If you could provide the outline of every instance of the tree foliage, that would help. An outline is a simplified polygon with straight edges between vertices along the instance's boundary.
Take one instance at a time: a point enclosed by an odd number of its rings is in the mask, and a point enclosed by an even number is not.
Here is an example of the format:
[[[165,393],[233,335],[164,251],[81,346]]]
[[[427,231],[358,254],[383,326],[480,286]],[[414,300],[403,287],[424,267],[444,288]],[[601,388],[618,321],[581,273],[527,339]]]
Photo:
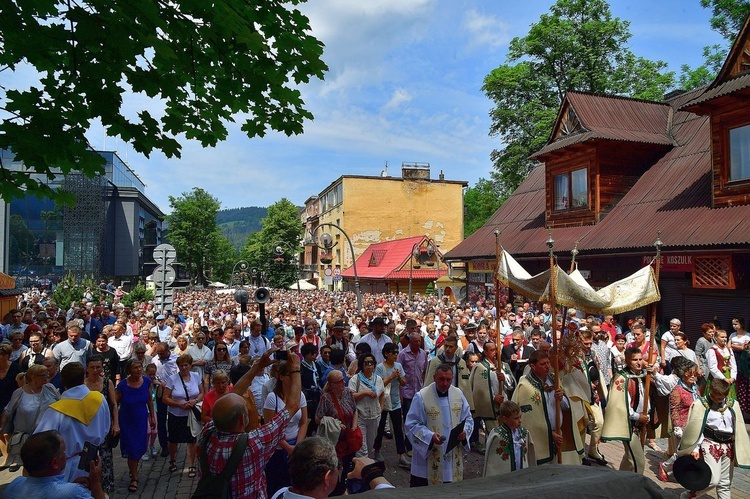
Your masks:
[[[466,213],[464,221],[464,237],[468,237],[481,227],[501,205],[505,198],[501,196],[495,184],[490,180],[480,178],[476,185],[467,189],[464,198]]]
[[[168,238],[177,253],[177,261],[186,266],[192,279],[203,285],[207,285],[210,278],[218,280],[217,273],[226,276],[227,260],[234,260],[236,255],[230,243],[219,232],[216,221],[216,215],[220,207],[219,201],[203,189],[196,187],[192,191],[184,193],[179,197],[170,196],[169,200],[172,213],[166,216],[169,230]]]
[[[725,38],[729,43],[733,43],[750,11],[750,1],[746,0],[701,0],[701,6],[712,9],[712,17],[710,21],[711,28]]]
[[[689,90],[711,83],[715,78],[727,57],[729,46],[733,43],[739,32],[750,9],[750,0],[701,0],[701,5],[705,8],[712,8],[711,28],[725,38],[727,44],[724,46],[717,44],[703,48],[704,64],[692,69],[689,65],[682,65],[679,82],[682,89]]]
[[[0,148],[10,149],[26,168],[43,176],[34,180],[27,171],[11,170],[0,164],[0,196],[6,199],[23,196],[23,190],[69,202],[70,196],[52,190],[44,180],[75,169],[91,176],[104,173],[104,158],[91,152],[85,135],[93,121],[102,123],[108,135],[130,143],[134,150],[148,157],[155,149],[168,157],[180,157],[179,135],[198,141],[207,147],[227,138],[227,123],[242,115],[242,130],[250,137],[263,136],[269,128],[291,135],[301,133],[305,119],[313,119],[296,87],[312,78],[322,79],[327,68],[321,57],[324,45],[310,34],[309,19],[293,6],[304,0],[233,0],[164,2],[157,0],[80,0],[72,2],[3,2],[0,29],[2,36],[0,71],[8,72],[38,75],[27,87],[0,86]]]
[[[121,299],[121,302],[128,307],[133,307],[135,302],[141,303],[150,301],[154,299],[154,294],[153,290],[147,288],[143,283],[139,282],[135,286],[129,293],[124,295]]]
[[[646,99],[659,99],[674,84],[674,73],[665,72],[666,63],[638,57],[626,47],[630,35],[628,22],[613,17],[605,0],[559,0],[530,29],[527,36],[511,40],[506,64],[501,65],[485,77],[483,90],[495,105],[490,114],[492,121],[489,135],[502,137],[504,147],[490,153],[496,170],[491,174],[501,194],[507,196],[517,187],[536,163],[526,158],[542,147],[547,139],[565,92],[572,90],[620,95]]]
[[[298,263],[295,259],[302,249],[299,242],[302,229],[302,225],[299,214],[299,210],[289,199],[284,198],[268,207],[268,216],[262,220],[262,227],[260,231],[250,235],[241,255],[253,267],[262,271],[267,280],[269,286],[279,288],[286,287],[295,282],[299,277]],[[281,247],[281,255],[276,252],[276,247]]]

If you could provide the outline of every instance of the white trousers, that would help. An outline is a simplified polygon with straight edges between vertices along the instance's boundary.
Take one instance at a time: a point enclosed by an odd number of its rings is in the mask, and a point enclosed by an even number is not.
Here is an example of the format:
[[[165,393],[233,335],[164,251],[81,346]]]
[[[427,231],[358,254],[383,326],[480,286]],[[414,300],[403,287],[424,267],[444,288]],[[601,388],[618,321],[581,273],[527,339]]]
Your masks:
[[[705,439],[701,444],[701,452],[704,460],[711,470],[711,481],[706,491],[715,487],[718,499],[731,499],[731,484],[733,473],[733,460],[734,462],[733,447],[731,444],[721,444]],[[697,495],[702,495],[704,491],[700,491]]]
[[[356,452],[356,457],[369,457],[374,459],[374,448],[373,450],[374,442],[376,437],[380,419],[380,416],[372,419],[366,419],[358,418],[358,425],[362,432],[363,438],[363,442],[361,448]]]

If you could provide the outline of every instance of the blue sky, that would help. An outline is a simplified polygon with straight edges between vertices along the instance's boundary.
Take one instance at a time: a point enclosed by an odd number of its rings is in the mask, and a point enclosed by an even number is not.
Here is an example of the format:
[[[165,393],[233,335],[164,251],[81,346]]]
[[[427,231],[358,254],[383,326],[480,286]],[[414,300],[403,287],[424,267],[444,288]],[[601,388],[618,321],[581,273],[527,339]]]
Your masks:
[[[324,59],[331,69],[324,80],[301,87],[304,100],[316,119],[305,124],[305,134],[290,138],[273,132],[261,139],[247,139],[237,125],[231,126],[228,140],[213,148],[204,149],[197,143],[183,141],[182,159],[167,159],[156,153],[149,160],[137,154],[124,143],[105,138],[101,129],[93,126],[89,137],[95,148],[116,149],[147,184],[147,193],[165,213],[169,211],[168,198],[201,186],[220,200],[223,208],[267,206],[284,197],[299,205],[343,174],[378,175],[387,163],[390,175],[399,176],[402,161],[431,163],[433,179],[443,170],[447,179],[468,181],[472,185],[481,177],[488,177],[491,169],[490,151],[501,146],[500,139],[488,136],[490,102],[480,90],[484,76],[505,61],[509,40],[527,34],[529,26],[548,10],[553,0],[514,2],[503,0],[311,0],[300,8],[310,17],[314,35],[325,43]],[[666,61],[676,73],[682,64],[699,65],[704,45],[725,42],[709,28],[710,11],[700,7],[700,0],[616,0],[611,6],[614,15],[631,22],[630,48],[636,55]],[[153,108],[159,107],[136,96],[131,102]]]

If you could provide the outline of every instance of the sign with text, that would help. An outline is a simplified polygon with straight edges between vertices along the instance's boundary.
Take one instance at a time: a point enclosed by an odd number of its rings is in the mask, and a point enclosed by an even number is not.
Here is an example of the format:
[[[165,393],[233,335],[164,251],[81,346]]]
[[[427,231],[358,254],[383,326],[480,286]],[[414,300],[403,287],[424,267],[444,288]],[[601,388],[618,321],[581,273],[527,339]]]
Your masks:
[[[496,260],[486,260],[484,261],[473,261],[469,262],[468,271],[470,273],[487,273],[494,274],[496,269]]]
[[[665,272],[693,272],[694,268],[694,255],[682,254],[662,254],[661,256],[660,271]],[[643,266],[649,265],[654,257],[646,255],[642,257],[642,262]]]

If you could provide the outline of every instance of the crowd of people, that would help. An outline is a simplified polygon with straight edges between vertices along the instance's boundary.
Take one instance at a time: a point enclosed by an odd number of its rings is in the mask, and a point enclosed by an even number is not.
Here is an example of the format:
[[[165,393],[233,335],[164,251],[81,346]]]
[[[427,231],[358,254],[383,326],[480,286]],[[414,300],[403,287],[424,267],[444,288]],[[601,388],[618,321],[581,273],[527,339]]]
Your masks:
[[[523,302],[495,305],[481,300],[464,306],[436,296],[366,294],[360,309],[353,293],[272,290],[270,302],[243,311],[231,293],[202,290],[175,293],[173,310],[164,314],[151,303],[93,303],[88,296],[66,307],[31,292],[4,318],[0,339],[0,448],[6,469],[26,468],[28,476],[10,489],[18,496],[59,480],[33,478],[63,475],[65,483],[90,474],[92,495],[114,491],[113,453],[119,447],[130,474],[129,492],[139,491],[139,462],[166,457],[170,474],[180,471],[176,458],[179,445],[185,444],[187,475],[207,483],[224,472],[233,497],[289,495],[303,491],[338,495],[359,488],[390,486],[382,477],[383,439],[393,439],[400,467],[410,470],[412,486],[427,486],[463,480],[463,453],[475,451],[485,455],[484,475],[490,476],[553,462],[575,465],[609,465],[598,445],[601,440],[622,441],[626,451],[618,469],[644,473],[644,445],[665,454],[658,476],[668,482],[674,464],[683,454],[707,461],[719,497],[728,497],[732,462],[750,466],[750,448],[742,414],[750,414],[750,338],[743,318],[733,318],[731,336],[716,323],[704,323],[694,351],[678,319],[671,319],[668,329],[650,331],[642,316],[619,323],[614,316],[579,315],[575,309],[553,310],[545,303]],[[320,477],[294,471],[306,459],[321,460]],[[670,438],[666,453],[656,445],[655,438]],[[45,449],[30,457],[29,449]]]

